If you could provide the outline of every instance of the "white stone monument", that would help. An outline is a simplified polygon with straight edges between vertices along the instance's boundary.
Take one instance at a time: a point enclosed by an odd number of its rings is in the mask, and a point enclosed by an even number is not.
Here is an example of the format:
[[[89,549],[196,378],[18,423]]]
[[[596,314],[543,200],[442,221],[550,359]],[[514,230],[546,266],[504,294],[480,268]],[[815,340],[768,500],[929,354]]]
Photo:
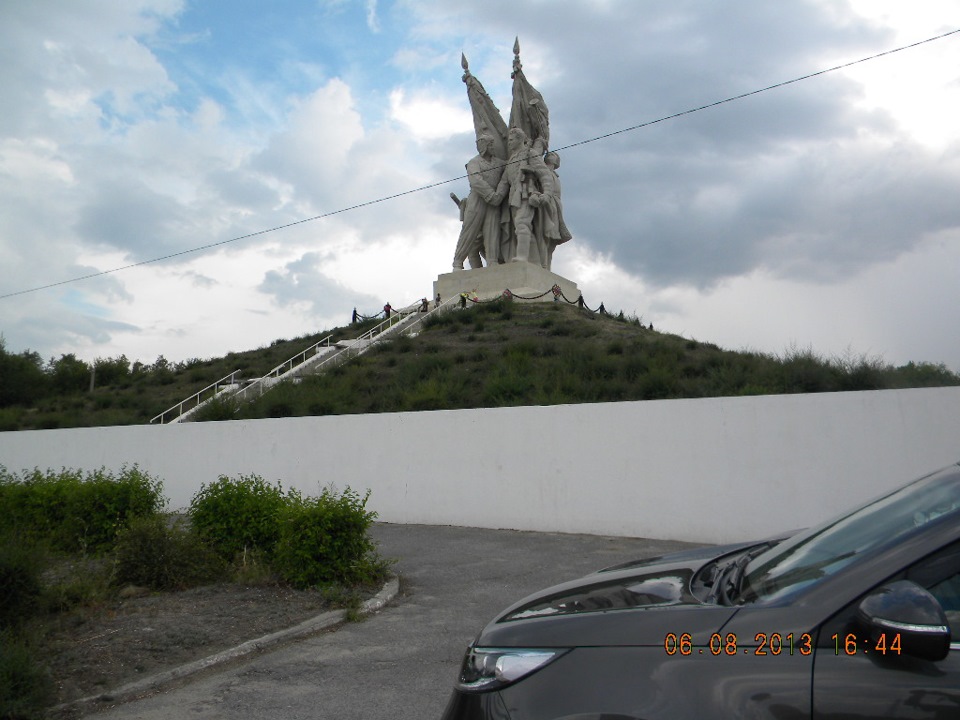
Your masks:
[[[483,300],[507,294],[522,300],[553,301],[559,291],[570,302],[576,301],[580,293],[575,283],[552,272],[551,267],[554,249],[572,238],[563,218],[557,154],[549,151],[549,111],[543,97],[527,80],[521,68],[518,40],[514,46],[513,73],[513,99],[509,127],[478,79],[471,74],[466,57],[462,57],[463,77],[473,115],[478,154],[466,164],[470,193],[463,201],[451,192],[451,197],[459,208],[462,224],[453,259],[453,272],[440,275],[434,285],[434,295],[445,299],[465,293]],[[464,270],[464,262],[469,262],[470,270]]]

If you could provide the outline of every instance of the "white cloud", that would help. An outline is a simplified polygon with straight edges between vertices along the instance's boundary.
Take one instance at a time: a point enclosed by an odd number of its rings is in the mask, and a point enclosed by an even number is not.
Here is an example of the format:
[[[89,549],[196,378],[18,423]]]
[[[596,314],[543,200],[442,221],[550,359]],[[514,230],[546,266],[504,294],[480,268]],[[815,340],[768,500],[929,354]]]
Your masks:
[[[864,85],[862,107],[881,108],[892,115],[912,139],[936,150],[941,150],[956,141],[955,109],[960,105],[960,38],[955,37],[916,47],[877,61],[857,66],[845,72]],[[942,33],[960,29],[957,21],[960,4],[954,0],[926,0],[908,6],[894,0],[850,0],[852,8],[859,15],[894,29],[894,45],[911,44]]]
[[[448,269],[459,226],[447,192],[466,193],[465,181],[415,194],[406,191],[457,176],[475,151],[459,62],[461,53],[507,115],[513,38],[519,31],[525,72],[548,100],[554,146],[567,145],[932,35],[958,14],[960,0],[927,0],[909,5],[885,0],[700,3],[696,0],[513,3],[452,4],[435,0],[325,4],[323,42],[292,32],[277,37],[262,23],[263,41],[276,51],[276,73],[245,64],[245,54],[222,55],[235,22],[255,20],[238,7],[195,42],[170,45],[180,22],[198,8],[174,2],[79,0],[66,6],[40,0],[0,9],[0,80],[6,99],[0,130],[0,295],[237,237],[347,208],[355,209],[211,250],[0,303],[0,329],[13,349],[178,358],[219,354],[345,322],[354,304],[404,304],[431,292],[430,282]],[[942,360],[960,369],[960,340],[942,328],[925,329],[919,318],[946,318],[960,300],[955,280],[960,154],[953,109],[959,104],[960,43],[953,39],[562,152],[565,214],[575,240],[557,252],[556,269],[579,283],[589,303],[640,315],[660,326],[720,344],[779,350],[791,342],[882,353],[892,361]],[[383,66],[363,64],[376,48]]]
[[[437,91],[420,90],[409,96],[403,88],[397,88],[390,93],[390,112],[393,119],[403,124],[408,132],[415,138],[421,141],[427,141],[449,137],[458,133],[472,132],[472,117],[466,102],[461,98],[458,104],[438,96]]]
[[[377,13],[377,0],[366,0],[366,18],[368,27],[372,33],[379,33],[381,29],[379,19]]]

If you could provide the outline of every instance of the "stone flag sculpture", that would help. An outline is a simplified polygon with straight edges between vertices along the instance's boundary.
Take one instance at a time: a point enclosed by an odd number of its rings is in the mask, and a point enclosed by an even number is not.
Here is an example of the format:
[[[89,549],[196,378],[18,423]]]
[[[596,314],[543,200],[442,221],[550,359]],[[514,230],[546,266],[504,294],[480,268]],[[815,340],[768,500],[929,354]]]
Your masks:
[[[572,238],[563,220],[560,184],[557,172],[560,157],[554,152],[549,152],[549,110],[542,96],[529,82],[523,72],[517,40],[514,46],[513,73],[513,96],[509,127],[505,124],[499,111],[477,78],[471,74],[466,57],[462,57],[463,77],[473,116],[478,154],[466,164],[470,193],[464,201],[451,194],[460,209],[462,226],[453,261],[453,269],[462,269],[467,259],[472,269],[510,262],[528,262],[550,270],[555,247]]]

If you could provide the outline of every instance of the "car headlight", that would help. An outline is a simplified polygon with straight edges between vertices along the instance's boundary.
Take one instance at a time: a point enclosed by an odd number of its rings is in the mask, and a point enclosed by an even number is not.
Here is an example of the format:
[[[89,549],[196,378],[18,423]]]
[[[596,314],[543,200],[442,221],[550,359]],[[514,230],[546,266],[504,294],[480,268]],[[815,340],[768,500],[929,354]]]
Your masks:
[[[568,649],[551,649],[481,648],[472,646],[466,651],[457,685],[460,690],[476,692],[494,690],[513,683],[540,669],[569,651]]]

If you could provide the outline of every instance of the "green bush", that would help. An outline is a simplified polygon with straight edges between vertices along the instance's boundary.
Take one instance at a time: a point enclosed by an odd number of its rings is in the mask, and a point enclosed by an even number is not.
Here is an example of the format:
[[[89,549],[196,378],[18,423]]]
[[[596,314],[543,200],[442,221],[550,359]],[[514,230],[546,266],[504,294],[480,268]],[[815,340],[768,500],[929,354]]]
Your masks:
[[[45,716],[45,709],[50,704],[54,689],[52,680],[28,646],[20,639],[8,632],[0,631],[0,718],[7,720],[26,720]]]
[[[936,364],[923,362],[919,363],[910,362],[891,371],[894,378],[895,387],[912,387],[945,386],[956,385],[960,380],[958,374],[951,371],[942,363]]]
[[[64,469],[58,473],[35,470],[22,476],[10,475],[0,468],[0,532],[15,532],[26,540],[35,542],[46,541],[52,548],[68,552],[98,552],[111,548],[117,534],[132,518],[157,514],[167,502],[162,495],[162,483],[134,466],[123,468],[117,477],[103,469],[84,474],[78,470]]]
[[[296,412],[294,404],[284,400],[276,400],[267,404],[267,416],[271,418],[283,418],[295,416]]]
[[[36,549],[11,535],[6,537],[0,537],[0,629],[14,627],[36,611],[42,593],[41,574],[42,570]]]
[[[413,358],[402,368],[399,374],[400,381],[408,386],[435,376],[450,368],[452,364],[449,357],[441,355],[426,355]]]
[[[231,568],[231,578],[233,582],[248,586],[274,586],[279,584],[280,580],[267,558],[265,553],[255,550],[245,552],[236,558]]]
[[[21,422],[22,410],[15,408],[0,408],[0,432],[15,431],[21,429]]]
[[[444,409],[448,407],[451,400],[448,391],[448,383],[439,378],[430,378],[418,383],[407,391],[409,409],[413,411],[427,411]]]
[[[237,402],[234,398],[228,396],[226,397],[215,397],[210,399],[203,407],[198,410],[194,416],[194,421],[214,421],[233,420],[238,412],[239,406]]]
[[[362,497],[348,487],[339,495],[326,488],[318,498],[310,498],[291,503],[283,515],[280,535],[275,554],[275,561],[278,572],[288,582],[298,588],[313,587],[330,583],[369,583],[381,580],[386,575],[386,563],[376,555],[374,545],[367,532],[377,513],[365,509],[369,493]]]
[[[50,566],[43,574],[43,601],[42,610],[51,613],[63,613],[78,607],[88,606],[103,601],[112,595],[110,584],[112,569],[112,561],[105,557],[77,559],[74,555],[64,558],[54,558]]]
[[[296,500],[299,496],[293,490],[285,496],[280,484],[273,486],[256,474],[237,477],[236,479],[222,476],[215,482],[209,485],[204,484],[191,501],[189,516],[195,531],[217,551],[220,556],[229,561],[245,550],[257,550],[270,554],[279,538],[279,515],[287,502]]]
[[[219,579],[223,575],[224,563],[213,550],[202,542],[196,533],[181,521],[159,516],[137,518],[119,535],[115,551],[113,585],[134,585],[148,587],[154,590],[179,590]]]
[[[502,405],[514,405],[523,399],[536,386],[529,375],[522,368],[512,367],[505,369],[497,368],[489,377],[483,391],[484,402],[491,407]]]

